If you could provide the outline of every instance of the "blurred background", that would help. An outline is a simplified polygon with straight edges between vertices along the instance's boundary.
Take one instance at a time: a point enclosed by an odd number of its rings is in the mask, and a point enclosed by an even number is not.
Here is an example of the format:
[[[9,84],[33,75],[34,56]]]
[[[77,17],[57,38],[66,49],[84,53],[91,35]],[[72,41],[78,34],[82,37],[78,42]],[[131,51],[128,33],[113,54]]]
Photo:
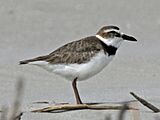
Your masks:
[[[34,66],[19,66],[18,63],[21,60],[47,54],[64,44],[71,41],[76,40],[90,35],[94,35],[103,25],[114,25],[119,26],[122,32],[129,34],[135,37],[138,41],[137,43],[125,42],[120,48],[115,58],[107,68],[106,68],[99,74],[89,80],[79,83],[79,87],[82,98],[84,102],[120,102],[132,100],[134,99],[129,95],[130,90],[144,96],[157,105],[159,105],[160,99],[160,91],[159,87],[160,83],[160,42],[159,38],[160,32],[160,1],[158,0],[151,1],[141,0],[119,0],[121,1],[113,0],[83,0],[79,1],[73,0],[0,0],[0,56],[1,54],[0,63],[0,106],[3,104],[10,104],[15,95],[13,90],[18,76],[22,76],[25,77],[25,82],[24,105],[27,105],[33,101],[44,100],[60,102],[67,102],[74,103],[74,99],[71,87],[71,83],[56,75],[49,73],[44,70]],[[148,114],[143,117],[149,118],[147,117],[151,114],[142,112],[142,114]]]

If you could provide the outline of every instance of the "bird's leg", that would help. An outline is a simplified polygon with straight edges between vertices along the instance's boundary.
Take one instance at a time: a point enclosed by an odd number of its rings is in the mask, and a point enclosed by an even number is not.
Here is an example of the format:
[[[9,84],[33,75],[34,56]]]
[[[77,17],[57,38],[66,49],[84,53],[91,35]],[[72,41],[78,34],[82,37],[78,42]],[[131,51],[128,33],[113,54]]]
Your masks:
[[[72,81],[72,85],[74,92],[76,98],[77,104],[83,104],[80,98],[79,93],[77,87],[77,83],[76,85],[77,78],[76,78]]]

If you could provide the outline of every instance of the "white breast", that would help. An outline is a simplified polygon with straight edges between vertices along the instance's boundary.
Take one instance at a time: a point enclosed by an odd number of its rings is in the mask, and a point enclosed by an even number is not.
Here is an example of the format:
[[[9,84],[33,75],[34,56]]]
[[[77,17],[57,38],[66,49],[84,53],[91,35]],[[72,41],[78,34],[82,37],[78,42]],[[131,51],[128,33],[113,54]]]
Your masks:
[[[77,70],[79,74],[79,80],[84,80],[89,78],[95,75],[101,71],[107,64],[108,66],[108,63],[112,60],[113,56],[109,56],[108,58],[108,55],[104,54],[104,51],[102,51],[99,53],[94,57],[87,63],[79,65],[76,64],[77,69],[78,68]]]
[[[79,64],[68,64],[70,65],[62,64],[57,64],[55,65],[49,64],[46,62],[42,61],[31,63],[32,64],[37,65],[49,71],[57,74],[61,76],[67,78],[65,79],[71,80],[76,79],[74,78],[78,77],[78,80],[84,80],[89,78],[95,75],[101,71],[108,63],[112,60],[113,56],[109,56],[106,54],[104,54],[104,51],[102,51],[100,52],[88,62],[87,63]]]

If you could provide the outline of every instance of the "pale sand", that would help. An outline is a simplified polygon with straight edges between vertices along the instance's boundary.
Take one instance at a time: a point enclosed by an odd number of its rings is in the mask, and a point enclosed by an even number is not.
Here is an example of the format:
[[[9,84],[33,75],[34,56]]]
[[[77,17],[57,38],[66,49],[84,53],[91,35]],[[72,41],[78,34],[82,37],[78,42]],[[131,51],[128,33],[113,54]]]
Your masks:
[[[71,83],[56,75],[49,73],[44,70],[34,66],[19,66],[17,61],[24,59],[46,54],[60,46],[70,41],[96,33],[99,28],[104,25],[113,24],[117,25],[121,28],[123,32],[133,35],[138,39],[138,43],[131,43],[127,42],[122,45],[112,63],[99,74],[87,81],[81,82],[78,85],[83,102],[109,102],[113,103],[134,100],[134,99],[129,93],[131,90],[139,95],[144,97],[151,102],[160,107],[160,59],[160,42],[159,38],[160,32],[160,24],[159,7],[160,1],[147,1],[142,0],[132,1],[125,0],[116,2],[103,0],[100,2],[96,0],[86,0],[77,2],[73,0],[68,0],[68,3],[64,0],[59,1],[47,0],[43,1],[37,0],[19,0],[12,2],[8,0],[1,0],[0,17],[0,53],[1,57],[0,62],[0,106],[5,105],[11,105],[15,94],[14,87],[18,76],[25,76],[25,90],[22,109],[28,112],[31,102],[45,100],[47,101],[66,102],[74,103],[74,97],[72,92]],[[25,120],[39,120],[50,120],[54,119],[59,120],[63,119],[67,120],[87,120],[92,119],[99,120],[103,120],[107,114],[111,114],[113,118],[116,118],[118,111],[99,111],[86,110],[82,111],[75,111],[58,114],[45,114],[25,113],[22,118]],[[141,118],[146,120],[155,119],[153,118],[159,114],[154,114],[140,104]],[[127,118],[131,119],[131,114],[127,113]]]

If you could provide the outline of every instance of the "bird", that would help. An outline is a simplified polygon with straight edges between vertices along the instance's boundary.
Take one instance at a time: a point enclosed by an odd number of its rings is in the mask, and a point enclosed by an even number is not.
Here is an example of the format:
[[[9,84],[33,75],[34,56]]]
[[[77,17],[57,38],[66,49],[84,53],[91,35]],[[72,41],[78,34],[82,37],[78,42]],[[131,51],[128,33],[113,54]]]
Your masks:
[[[112,60],[116,54],[117,51],[123,41],[137,41],[137,39],[132,36],[128,35],[125,34],[120,31],[120,28],[114,25],[107,25],[109,26],[104,26],[94,35],[70,42],[62,46],[49,54],[45,55],[44,55],[30,59],[20,61],[19,64],[22,65],[26,64],[39,66],[40,67],[50,72],[58,75],[72,82],[72,86],[74,93],[75,98],[76,100],[76,104],[83,104],[77,87],[77,81],[82,81],[90,78],[97,74],[105,68]]]

